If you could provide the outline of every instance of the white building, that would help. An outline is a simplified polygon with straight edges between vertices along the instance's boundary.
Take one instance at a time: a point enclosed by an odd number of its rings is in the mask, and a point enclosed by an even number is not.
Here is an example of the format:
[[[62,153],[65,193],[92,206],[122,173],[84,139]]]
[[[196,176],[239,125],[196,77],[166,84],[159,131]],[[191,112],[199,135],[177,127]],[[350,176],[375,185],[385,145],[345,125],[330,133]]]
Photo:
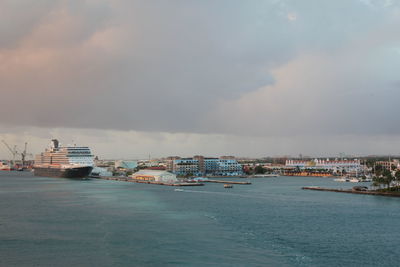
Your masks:
[[[360,160],[356,159],[352,160],[340,160],[334,159],[336,160],[324,159],[316,159],[312,160],[287,160],[285,166],[290,167],[297,167],[301,169],[325,169],[335,171],[333,172],[344,171],[351,172],[360,171],[363,169]]]
[[[178,182],[176,175],[170,172],[161,170],[141,170],[137,172],[132,174],[131,178],[137,180],[167,183],[174,183]]]

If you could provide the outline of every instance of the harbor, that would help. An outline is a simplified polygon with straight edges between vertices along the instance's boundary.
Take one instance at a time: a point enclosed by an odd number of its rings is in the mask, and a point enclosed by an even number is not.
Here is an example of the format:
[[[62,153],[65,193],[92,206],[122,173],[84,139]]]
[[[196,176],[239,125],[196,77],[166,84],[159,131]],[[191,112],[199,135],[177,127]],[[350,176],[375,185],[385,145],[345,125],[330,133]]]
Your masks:
[[[276,178],[284,176],[288,176],[296,178],[300,177],[331,178],[338,182],[350,182],[354,183],[369,182],[385,184],[389,181],[395,181],[400,180],[400,163],[398,159],[390,159],[386,161],[380,157],[364,158],[309,158],[305,159],[301,157],[292,159],[282,158],[246,159],[233,156],[225,156],[213,157],[198,155],[187,157],[173,156],[162,158],[150,158],[146,160],[102,160],[93,154],[90,148],[86,146],[68,145],[62,144],[56,139],[52,139],[50,147],[45,148],[41,153],[36,154],[34,162],[27,160],[26,156],[34,156],[27,152],[27,141],[23,151],[3,140],[3,144],[13,158],[7,161],[0,161],[0,169],[5,171],[22,170],[33,170],[36,176],[61,177],[67,178],[102,177],[122,181],[135,181],[163,185],[174,185],[189,184],[183,186],[189,186],[199,182],[208,183],[217,183],[247,185],[251,184],[250,180],[244,181],[226,181],[226,179]],[[17,155],[21,157],[21,166],[16,159]]]
[[[303,177],[331,179],[336,182],[364,183],[369,182],[374,186],[386,185],[388,189],[397,185],[400,180],[400,163],[398,159],[388,161],[376,160],[371,163],[358,159],[320,159],[316,158],[312,160],[286,159],[282,165],[274,165],[263,163],[258,159],[252,163],[243,161],[233,156],[207,157],[199,155],[182,158],[177,156],[160,159],[150,159],[146,161],[126,161],[122,160],[103,162],[93,155],[90,148],[86,146],[79,146],[63,145],[56,139],[52,139],[50,147],[35,156],[35,160],[32,166],[35,176],[57,177],[83,179],[89,176],[98,179],[166,186],[182,187],[203,186],[208,183],[216,183],[223,184],[225,188],[233,188],[233,185],[252,185],[251,181],[242,179],[261,178],[273,178],[292,177],[296,179]],[[325,191],[357,194],[387,196],[399,197],[398,192],[384,192],[380,190],[371,190],[366,187],[356,186],[351,189],[341,189],[303,186],[302,189],[307,190]],[[15,167],[15,155],[27,156],[26,143],[24,153],[19,153],[16,149],[12,150],[9,144],[3,140],[3,143],[14,157],[11,164],[1,161],[1,168],[8,171],[19,170]]]
[[[400,127],[398,123],[400,88],[400,0],[299,1],[289,0],[238,1],[64,0],[0,0],[0,94],[0,267],[56,266],[135,267],[203,267],[295,267],[400,266],[400,211]]]

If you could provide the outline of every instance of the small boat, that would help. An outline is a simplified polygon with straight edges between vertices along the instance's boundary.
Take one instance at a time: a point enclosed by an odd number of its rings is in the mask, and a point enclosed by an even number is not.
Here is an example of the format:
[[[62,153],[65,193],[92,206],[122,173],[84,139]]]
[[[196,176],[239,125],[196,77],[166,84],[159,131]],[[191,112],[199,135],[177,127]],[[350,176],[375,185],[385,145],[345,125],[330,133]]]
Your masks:
[[[249,177],[254,178],[262,178],[273,177],[277,177],[280,175],[276,174],[256,174]]]
[[[185,190],[177,188],[175,189],[174,190],[174,191],[179,192],[183,192]]]
[[[350,182],[350,178],[346,176],[342,176],[342,177],[335,179],[334,180],[334,181],[341,182]]]
[[[224,188],[233,188],[233,185],[231,184],[224,184]]]

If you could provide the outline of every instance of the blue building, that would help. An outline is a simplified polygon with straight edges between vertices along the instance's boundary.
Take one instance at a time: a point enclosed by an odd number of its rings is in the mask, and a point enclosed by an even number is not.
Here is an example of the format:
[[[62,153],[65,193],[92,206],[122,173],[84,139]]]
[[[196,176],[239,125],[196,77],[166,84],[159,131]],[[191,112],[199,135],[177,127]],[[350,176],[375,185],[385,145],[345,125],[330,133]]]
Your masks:
[[[173,164],[173,168],[171,171],[177,175],[181,176],[192,175],[201,175],[200,169],[199,166],[199,161],[195,159],[191,158],[181,158],[183,159],[178,159],[174,160]]]
[[[170,162],[168,165],[168,170],[174,173],[179,176],[238,176],[243,175],[242,165],[238,163],[237,160],[232,157],[227,157],[215,158],[199,156],[195,156],[191,158],[171,158]]]
[[[241,165],[241,164],[238,163],[236,159],[219,159],[218,164],[218,166],[217,175],[226,176],[236,176],[243,175],[243,169]]]

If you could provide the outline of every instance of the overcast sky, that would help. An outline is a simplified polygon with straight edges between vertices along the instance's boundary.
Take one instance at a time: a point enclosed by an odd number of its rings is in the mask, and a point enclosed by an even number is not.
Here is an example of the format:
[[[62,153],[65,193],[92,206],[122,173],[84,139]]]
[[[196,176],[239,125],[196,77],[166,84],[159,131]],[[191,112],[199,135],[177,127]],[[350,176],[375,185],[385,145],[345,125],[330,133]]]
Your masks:
[[[25,141],[29,142],[30,152],[37,153],[47,146],[50,138],[57,138],[65,144],[89,145],[100,158],[133,158],[199,154],[210,155],[264,156],[273,155],[337,155],[342,152],[349,154],[400,154],[399,100],[400,96],[400,1],[392,0],[309,0],[305,1],[267,0],[238,1],[234,0],[97,0],[76,1],[54,0],[1,0],[0,8],[0,138],[22,148]],[[0,158],[9,157],[5,146],[0,146]]]

